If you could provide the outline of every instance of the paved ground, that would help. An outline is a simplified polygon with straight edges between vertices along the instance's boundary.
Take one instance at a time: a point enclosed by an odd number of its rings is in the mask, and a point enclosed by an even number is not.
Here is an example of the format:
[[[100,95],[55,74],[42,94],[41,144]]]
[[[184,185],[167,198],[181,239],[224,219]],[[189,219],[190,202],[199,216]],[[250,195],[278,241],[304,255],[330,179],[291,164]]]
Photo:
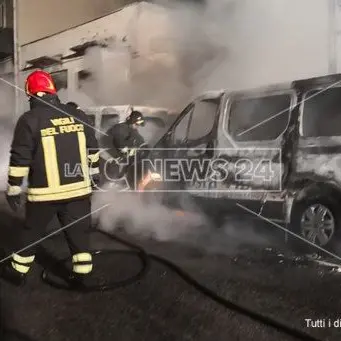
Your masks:
[[[84,294],[61,291],[51,288],[40,281],[41,268],[37,264],[26,287],[19,290],[1,281],[1,313],[2,327],[10,331],[0,340],[39,341],[114,341],[192,340],[201,341],[212,340],[231,341],[272,340],[281,341],[294,339],[239,314],[231,312],[204,296],[163,265],[153,262],[147,276],[132,285],[109,292]],[[340,290],[341,284],[341,273],[291,253],[276,238],[264,239],[248,232],[249,239],[242,241],[234,231],[232,235],[224,233],[213,235],[191,244],[148,241],[138,241],[146,250],[163,256],[178,264],[195,278],[224,297],[311,334],[322,340],[341,340],[341,321],[339,327],[307,328],[305,319],[329,319],[333,321],[341,318]],[[138,271],[139,263],[135,256],[121,254],[96,258],[97,274],[111,280],[116,280]],[[8,249],[17,236],[17,217],[10,216],[4,207],[1,215],[0,238],[1,247]],[[59,235],[43,244],[60,258],[68,251]],[[91,234],[93,248],[122,248],[114,242],[99,234]],[[209,248],[203,248],[204,242]]]

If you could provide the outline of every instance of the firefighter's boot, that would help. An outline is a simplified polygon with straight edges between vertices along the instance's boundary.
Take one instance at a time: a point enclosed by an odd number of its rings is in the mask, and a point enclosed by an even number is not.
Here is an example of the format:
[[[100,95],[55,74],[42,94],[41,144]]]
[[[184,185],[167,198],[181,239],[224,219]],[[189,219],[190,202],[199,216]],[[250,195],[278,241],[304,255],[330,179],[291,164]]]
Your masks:
[[[89,281],[90,275],[92,271],[93,266],[92,261],[92,255],[89,253],[79,253],[73,255],[72,260],[73,266],[73,270],[68,279],[69,284],[74,288],[85,288],[88,281]]]
[[[10,264],[6,264],[2,269],[1,274],[1,278],[13,285],[18,286],[22,286],[26,283],[26,279],[27,275],[18,271],[14,269],[12,265],[9,263]]]
[[[6,280],[14,285],[19,286],[25,284],[27,275],[35,258],[35,255],[28,256],[24,256],[14,253],[12,256],[10,261],[6,264],[2,270],[2,278]]]

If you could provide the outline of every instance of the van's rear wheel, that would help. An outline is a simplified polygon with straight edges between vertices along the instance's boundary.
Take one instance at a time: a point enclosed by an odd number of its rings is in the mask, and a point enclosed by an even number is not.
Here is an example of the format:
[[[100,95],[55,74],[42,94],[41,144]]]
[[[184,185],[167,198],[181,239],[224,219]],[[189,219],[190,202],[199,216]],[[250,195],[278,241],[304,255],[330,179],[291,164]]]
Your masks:
[[[300,227],[301,235],[306,239],[312,243],[323,247],[327,245],[332,239],[334,235],[335,231],[335,220],[334,216],[331,211],[328,207],[320,203],[316,203],[307,207],[305,211],[302,214],[300,223]]]
[[[323,197],[318,198],[308,199],[299,202],[294,205],[293,209],[291,225],[291,231],[297,234],[297,236],[292,236],[293,245],[302,251],[317,252],[322,253],[323,251],[318,247],[323,248],[329,251],[333,251],[338,240],[340,219],[340,213],[338,213],[338,208],[335,202],[329,198]],[[314,245],[319,246],[314,248]]]

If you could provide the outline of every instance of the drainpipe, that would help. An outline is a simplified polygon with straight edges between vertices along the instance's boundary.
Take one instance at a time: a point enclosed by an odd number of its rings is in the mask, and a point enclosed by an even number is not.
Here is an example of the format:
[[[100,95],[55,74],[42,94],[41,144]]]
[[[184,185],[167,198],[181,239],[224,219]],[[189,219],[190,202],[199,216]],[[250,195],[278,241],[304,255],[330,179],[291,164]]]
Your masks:
[[[14,75],[15,97],[15,112],[14,121],[16,121],[19,116],[20,110],[20,55],[20,44],[18,38],[18,4],[20,0],[13,0],[13,28],[14,56]]]
[[[336,34],[337,36],[336,27],[336,0],[329,0],[328,4],[329,10],[328,20],[329,22],[329,33],[328,31],[329,37],[329,41],[328,72],[329,74],[333,74],[337,73],[337,60],[336,39],[337,39]]]
[[[2,16],[3,23],[3,27],[7,28],[5,27],[7,27],[7,23],[8,9],[8,5],[5,1],[3,4],[3,16],[2,14],[3,18]]]

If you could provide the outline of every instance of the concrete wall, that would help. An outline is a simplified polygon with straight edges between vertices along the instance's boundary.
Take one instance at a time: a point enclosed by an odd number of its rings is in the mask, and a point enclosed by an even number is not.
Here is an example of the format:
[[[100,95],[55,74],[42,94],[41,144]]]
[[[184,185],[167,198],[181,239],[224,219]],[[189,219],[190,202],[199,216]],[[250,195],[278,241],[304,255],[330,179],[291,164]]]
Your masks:
[[[107,14],[125,5],[135,1],[129,0],[57,0],[18,0],[18,22],[19,20],[18,30],[19,44],[23,45],[81,24]]]
[[[69,55],[73,52],[69,48],[96,39],[104,40],[113,37],[117,39],[121,39],[129,33],[132,21],[136,15],[136,6],[132,5],[114,13],[93,21],[62,32],[58,34],[34,42],[21,47],[21,68],[25,67],[26,61],[37,58],[44,55],[53,56],[60,54],[64,55]]]

